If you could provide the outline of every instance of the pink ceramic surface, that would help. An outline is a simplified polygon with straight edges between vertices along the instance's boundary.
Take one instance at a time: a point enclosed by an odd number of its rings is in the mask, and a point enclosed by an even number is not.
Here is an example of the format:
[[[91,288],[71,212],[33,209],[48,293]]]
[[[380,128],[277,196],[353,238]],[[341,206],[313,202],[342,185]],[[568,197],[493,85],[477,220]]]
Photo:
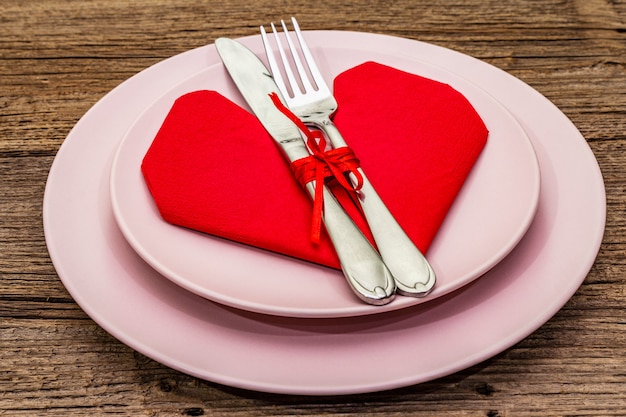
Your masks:
[[[451,85],[466,96],[484,120],[489,132],[488,142],[427,255],[437,275],[437,283],[433,292],[426,298],[397,297],[392,303],[382,306],[367,305],[355,297],[339,271],[224,240],[166,223],[160,216],[140,171],[141,162],[174,101],[183,94],[202,89],[216,90],[247,109],[222,65],[214,65],[186,80],[166,93],[144,112],[128,131],[119,148],[113,163],[111,180],[112,202],[115,216],[122,231],[133,248],[157,271],[188,290],[214,301],[255,312],[298,317],[343,317],[385,312],[429,301],[459,288],[483,274],[510,252],[527,230],[534,216],[538,201],[540,178],[538,163],[528,137],[517,122],[504,107],[470,82],[445,70],[408,56],[390,56],[383,53],[334,47],[318,51],[327,79],[332,80],[339,73],[369,60],[377,61]],[[255,50],[263,57],[262,46],[258,41]]]
[[[605,195],[601,173],[592,152],[573,124],[550,102],[523,82],[479,60],[436,46],[404,39],[361,33],[326,31],[308,33],[309,42],[318,52],[326,44],[343,50],[386,51],[391,60],[395,55],[420,58],[440,67],[462,72],[463,77],[481,87],[510,110],[530,137],[541,168],[541,189],[536,217],[527,233],[511,253],[483,277],[453,293],[421,305],[366,317],[326,319],[305,319],[256,314],[210,302],[165,279],[139,257],[118,229],[110,204],[109,173],[118,142],[135,119],[164,92],[219,61],[213,46],[207,46],[170,58],[134,76],[103,98],[78,122],[59,151],[51,169],[44,200],[44,225],[49,252],[60,277],[75,300],[97,323],[121,341],[149,357],[188,374],[224,384],[256,390],[297,394],[346,394],[394,388],[434,379],[476,364],[508,348],[541,326],[566,303],[583,281],[595,259],[603,234],[605,218]],[[243,38],[244,43],[255,45],[258,37]],[[373,372],[371,364],[385,364]]]

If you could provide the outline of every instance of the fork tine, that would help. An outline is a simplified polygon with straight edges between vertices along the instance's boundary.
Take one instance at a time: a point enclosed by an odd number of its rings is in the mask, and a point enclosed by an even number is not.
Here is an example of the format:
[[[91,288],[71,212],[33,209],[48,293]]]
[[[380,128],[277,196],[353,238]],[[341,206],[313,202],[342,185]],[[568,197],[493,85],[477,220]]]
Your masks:
[[[272,76],[277,85],[283,94],[283,95],[288,96],[288,91],[285,82],[281,74],[279,66],[275,58],[272,47],[269,40],[268,36],[265,30],[264,26],[260,26],[260,30],[263,43],[266,55]]]
[[[289,47],[292,58],[294,62],[301,81],[304,88],[304,93],[315,90],[314,86],[311,83],[294,44],[292,38],[284,20],[281,20],[282,27]],[[297,35],[300,46],[302,47],[301,40],[300,42],[301,36]],[[287,65],[286,61],[284,65]]]
[[[291,19],[301,50],[314,81],[317,86],[318,90],[326,94],[330,94],[330,91],[321,73],[303,36],[299,26],[296,19],[293,16]]]
[[[286,75],[291,88],[292,97],[298,96],[302,93],[300,89],[297,81],[294,74],[288,61],[284,50],[278,33],[273,22],[271,24],[272,29],[274,37],[283,66]],[[287,38],[287,39],[289,43],[289,38]]]
[[[281,72],[281,67],[276,59],[269,37],[264,27],[265,26],[260,26],[260,30],[263,43],[271,73],[274,80],[285,98],[294,97],[300,93],[299,90],[294,90],[293,85],[296,84],[295,78],[293,73],[289,67],[285,65],[286,59],[281,42],[279,38],[274,24],[271,23],[274,41],[276,42],[276,49],[278,49],[282,64],[287,78],[287,83]]]

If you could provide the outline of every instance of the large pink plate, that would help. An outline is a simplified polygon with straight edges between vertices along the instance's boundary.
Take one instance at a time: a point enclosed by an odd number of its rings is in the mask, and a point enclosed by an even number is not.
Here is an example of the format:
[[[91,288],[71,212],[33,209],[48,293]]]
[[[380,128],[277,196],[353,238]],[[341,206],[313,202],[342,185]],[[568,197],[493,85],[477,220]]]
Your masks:
[[[471,82],[444,69],[407,55],[391,55],[386,51],[359,50],[336,45],[315,50],[327,79],[331,80],[341,72],[366,61],[373,60],[449,84],[465,95],[483,118],[489,130],[488,142],[426,256],[437,273],[437,283],[433,292],[426,298],[397,297],[392,303],[377,307],[362,303],[350,290],[341,272],[310,263],[245,246],[169,224],[162,220],[140,172],[142,159],[175,100],[185,93],[203,89],[216,90],[242,106],[246,106],[221,63],[211,65],[168,91],[142,113],[126,134],[113,161],[111,180],[111,196],[114,214],[122,232],[130,244],[153,268],[179,285],[201,296],[227,305],[260,313],[299,317],[345,317],[386,312],[432,300],[460,288],[488,271],[512,250],[530,226],[538,204],[540,177],[538,163],[529,138],[514,118],[502,105]],[[260,38],[249,39],[253,50],[261,56],[263,49]]]
[[[255,390],[297,394],[347,394],[394,388],[434,379],[475,364],[505,350],[538,328],[560,309],[581,284],[594,261],[602,239],[605,221],[605,196],[602,178],[597,162],[581,134],[553,104],[523,82],[486,63],[440,47],[405,39],[362,33],[325,31],[308,33],[312,46],[334,45],[341,48],[416,57],[452,71],[462,71],[462,75],[505,105],[522,125],[532,141],[542,173],[539,206],[531,227],[516,248],[487,274],[458,291],[428,303],[391,312],[364,317],[328,319],[287,318],[246,312],[214,303],[185,290],[162,277],[136,254],[118,228],[110,206],[109,173],[113,156],[124,133],[145,108],[167,90],[218,61],[214,46],[207,46],[170,58],[132,77],[97,103],[76,125],[60,149],[51,169],[44,200],[44,224],[49,253],[62,281],[77,303],[101,326],[124,343],[155,360],[186,373],[212,381]],[[243,40],[254,44],[256,36]]]

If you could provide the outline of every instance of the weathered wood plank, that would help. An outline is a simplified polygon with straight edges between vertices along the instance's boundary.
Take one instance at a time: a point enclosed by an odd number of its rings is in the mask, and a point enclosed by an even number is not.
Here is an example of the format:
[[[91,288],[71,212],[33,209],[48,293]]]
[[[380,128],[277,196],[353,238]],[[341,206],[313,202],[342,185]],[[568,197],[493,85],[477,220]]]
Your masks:
[[[539,415],[620,416],[626,408],[626,323],[624,266],[626,257],[626,2],[602,0],[511,1],[507,0],[401,1],[392,3],[375,0],[319,1],[313,14],[310,1],[298,0],[280,4],[270,0],[215,2],[147,0],[133,1],[3,0],[0,4],[0,300],[0,416],[35,416],[132,415],[141,416],[248,415],[271,416],[291,415],[488,416],[524,416]],[[353,396],[312,398],[263,394],[226,387],[190,377],[159,364],[115,340],[89,318],[71,298],[56,275],[45,246],[41,210],[46,177],[56,151],[79,118],[106,93],[137,72],[165,58],[208,43],[220,36],[238,37],[256,34],[258,25],[293,14],[305,29],[368,31],[415,39],[447,47],[480,58],[523,80],[554,102],[578,126],[599,161],[607,189],[607,229],[595,266],[577,293],[555,317],[516,346],[481,364],[440,380],[387,392]]]

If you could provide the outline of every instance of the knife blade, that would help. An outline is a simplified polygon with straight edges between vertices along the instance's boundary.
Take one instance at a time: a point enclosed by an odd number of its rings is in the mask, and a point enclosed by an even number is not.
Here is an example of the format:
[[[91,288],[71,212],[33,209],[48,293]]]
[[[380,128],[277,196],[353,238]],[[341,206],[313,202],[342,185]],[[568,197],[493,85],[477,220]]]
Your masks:
[[[324,185],[312,181],[306,184],[306,188],[312,198],[315,194],[315,186],[322,186],[324,195],[323,204],[323,222],[337,254],[344,274],[352,290],[361,300],[374,305],[383,305],[388,303],[394,298],[396,287],[394,279],[378,253]],[[275,93],[284,101],[270,71],[254,53],[242,44],[229,38],[219,38],[215,42],[217,50],[230,76],[253,112],[268,132],[281,148],[286,158],[292,162],[310,155],[300,131],[294,123],[276,107],[270,98],[270,94]]]

